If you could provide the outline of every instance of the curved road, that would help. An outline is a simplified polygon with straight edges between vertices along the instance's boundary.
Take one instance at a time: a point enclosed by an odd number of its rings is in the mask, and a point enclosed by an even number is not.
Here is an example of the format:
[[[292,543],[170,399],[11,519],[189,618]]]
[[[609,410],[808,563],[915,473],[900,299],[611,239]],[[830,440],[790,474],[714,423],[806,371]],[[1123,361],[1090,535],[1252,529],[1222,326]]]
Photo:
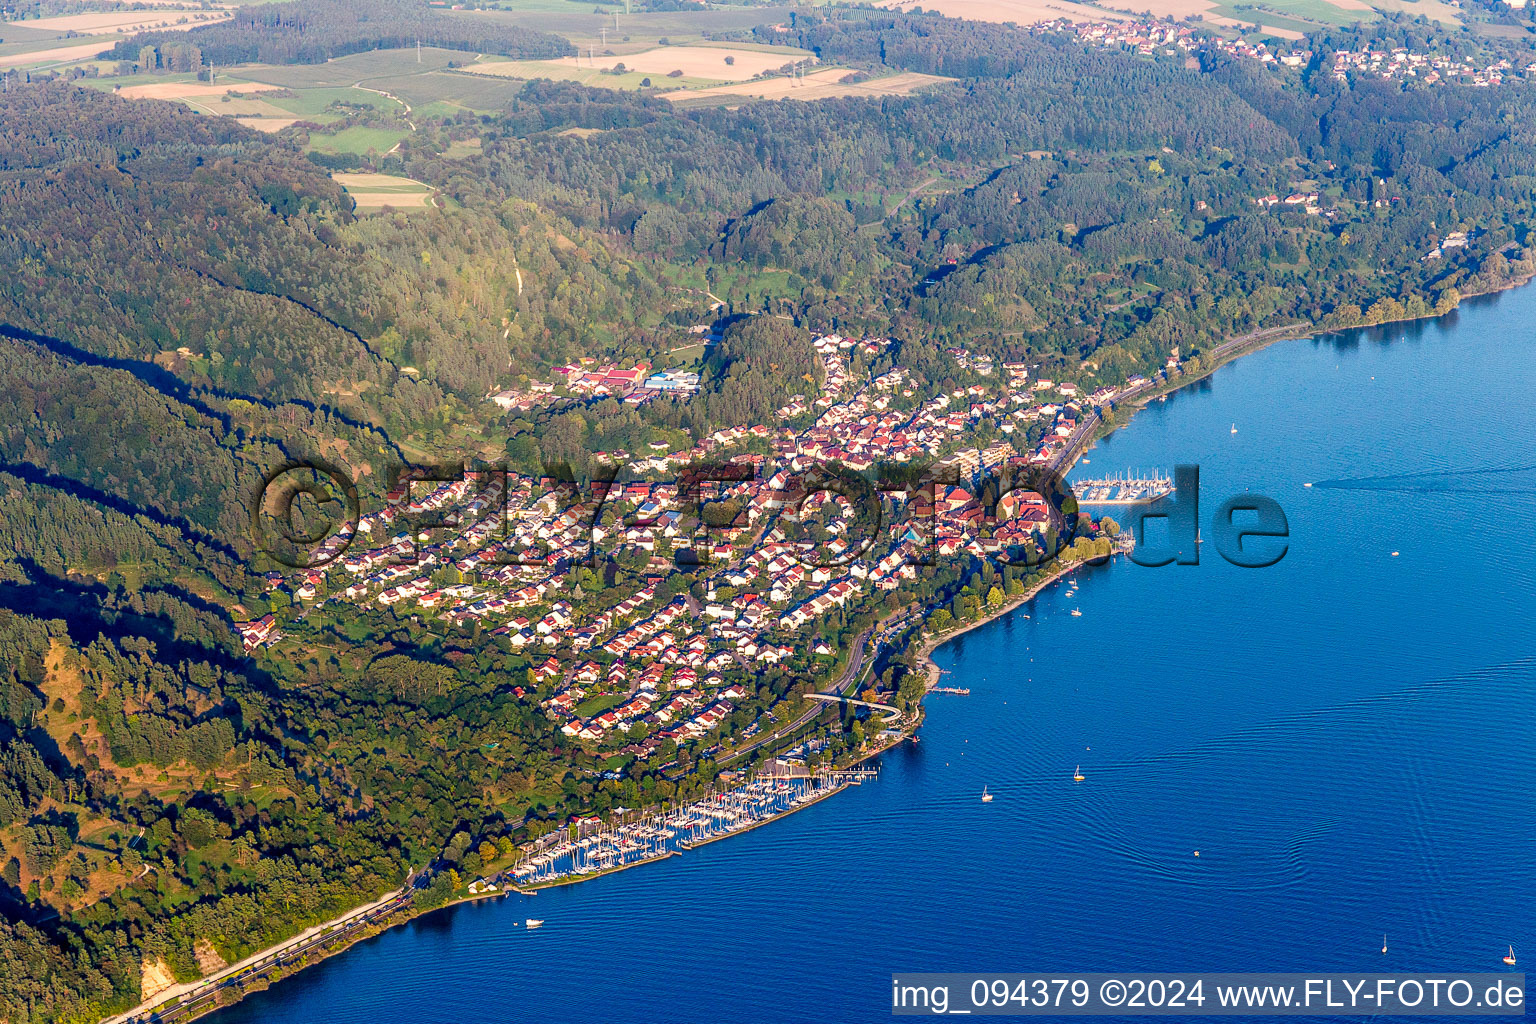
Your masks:
[[[841,697],[843,691],[860,676],[866,660],[866,646],[876,627],[872,625],[860,635],[856,644],[853,656],[841,675],[823,695],[833,697]],[[717,761],[719,767],[737,760],[763,745],[777,740],[786,733],[793,732],[814,719],[824,710],[821,706],[813,705],[792,722],[770,734],[763,735],[727,758]]]

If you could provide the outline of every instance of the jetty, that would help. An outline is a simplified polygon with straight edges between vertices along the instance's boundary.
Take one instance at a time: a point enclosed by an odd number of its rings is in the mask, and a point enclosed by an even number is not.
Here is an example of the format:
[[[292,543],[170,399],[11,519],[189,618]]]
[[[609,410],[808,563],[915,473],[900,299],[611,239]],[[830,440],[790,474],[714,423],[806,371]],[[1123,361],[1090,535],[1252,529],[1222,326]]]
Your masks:
[[[929,693],[959,695],[968,696],[971,690],[967,687],[936,686],[929,689]]]
[[[1071,487],[1082,505],[1127,505],[1149,503],[1160,499],[1172,493],[1174,486],[1172,478],[1158,470],[1154,470],[1148,475],[1142,475],[1140,471],[1098,478],[1085,478],[1074,482]]]
[[[535,842],[501,879],[523,890],[589,877],[673,856],[722,838],[749,830],[849,787],[878,778],[878,769],[858,767],[799,775],[762,774],[733,789],[712,792],[687,805],[616,821],[554,832]]]

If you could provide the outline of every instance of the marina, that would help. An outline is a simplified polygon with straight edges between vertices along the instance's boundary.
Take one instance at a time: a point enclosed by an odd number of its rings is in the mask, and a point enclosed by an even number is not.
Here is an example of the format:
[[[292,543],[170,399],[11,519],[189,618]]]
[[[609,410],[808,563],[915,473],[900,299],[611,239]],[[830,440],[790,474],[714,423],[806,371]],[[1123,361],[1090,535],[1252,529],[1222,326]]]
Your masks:
[[[1078,480],[1072,486],[1081,505],[1126,505],[1148,503],[1158,500],[1173,492],[1174,487],[1173,480],[1158,470],[1144,476],[1138,470],[1128,474]]]
[[[566,829],[546,835],[527,856],[491,884],[507,884],[517,889],[535,888],[585,878],[665,858],[747,830],[821,800],[845,788],[879,777],[877,768],[856,768],[800,774],[762,774],[735,788],[711,794],[682,808],[629,818],[617,814],[610,823],[583,820]]]

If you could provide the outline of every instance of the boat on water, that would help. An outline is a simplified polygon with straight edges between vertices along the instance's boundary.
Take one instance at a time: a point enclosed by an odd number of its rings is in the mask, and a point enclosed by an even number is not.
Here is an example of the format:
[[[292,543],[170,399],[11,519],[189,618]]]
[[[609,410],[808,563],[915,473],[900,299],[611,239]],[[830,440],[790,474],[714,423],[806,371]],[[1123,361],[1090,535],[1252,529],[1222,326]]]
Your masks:
[[[1074,781],[1082,781],[1086,778],[1081,771],[1080,765],[1075,768],[1073,777]]]
[[[530,918],[525,920],[525,928],[534,929],[541,927],[544,923],[544,919],[534,919]]]
[[[1387,938],[1385,933],[1383,937],[1382,953],[1385,954],[1388,952]]]
[[[1073,609],[1070,614],[1075,617],[1082,617],[1082,612],[1078,609]]]
[[[1231,427],[1230,434],[1237,434],[1237,429],[1234,422]]]
[[[1509,946],[1508,954],[1502,958],[1504,964],[1511,966],[1515,966],[1517,962],[1512,945]]]
[[[994,796],[988,792],[985,786],[981,798],[981,802],[992,802]]]

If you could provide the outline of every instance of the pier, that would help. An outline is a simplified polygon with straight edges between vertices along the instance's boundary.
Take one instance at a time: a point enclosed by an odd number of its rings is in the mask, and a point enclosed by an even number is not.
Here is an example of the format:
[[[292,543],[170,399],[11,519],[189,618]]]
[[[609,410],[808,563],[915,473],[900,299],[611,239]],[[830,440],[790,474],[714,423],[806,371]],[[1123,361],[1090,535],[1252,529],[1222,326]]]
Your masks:
[[[929,692],[937,694],[946,694],[968,696],[971,690],[967,687],[935,686],[930,688]]]
[[[522,859],[495,882],[506,882],[523,890],[589,877],[672,856],[722,838],[748,830],[831,795],[843,789],[879,777],[876,768],[854,768],[821,772],[800,776],[760,775],[733,789],[716,792],[685,806],[578,829],[574,837],[569,828],[541,837]]]
[[[1139,472],[1098,478],[1084,478],[1073,483],[1072,488],[1081,505],[1127,505],[1153,502],[1166,496],[1174,490],[1173,479],[1154,469],[1150,475],[1143,476]]]

